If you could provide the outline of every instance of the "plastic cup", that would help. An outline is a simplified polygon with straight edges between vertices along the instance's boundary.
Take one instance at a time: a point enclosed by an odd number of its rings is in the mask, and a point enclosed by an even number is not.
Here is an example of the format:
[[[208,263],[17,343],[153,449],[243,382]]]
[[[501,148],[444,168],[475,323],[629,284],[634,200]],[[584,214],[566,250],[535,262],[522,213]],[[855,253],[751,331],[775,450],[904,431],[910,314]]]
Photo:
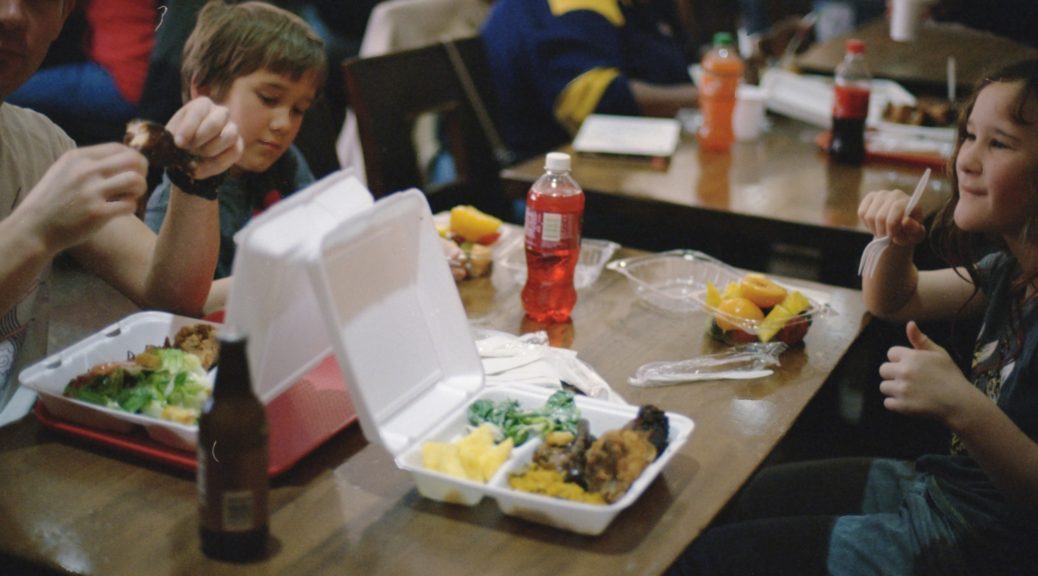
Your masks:
[[[918,34],[921,23],[922,10],[927,1],[924,0],[892,0],[890,26],[890,36],[894,41],[903,42],[914,41]]]
[[[766,106],[766,91],[761,87],[750,85],[743,85],[738,88],[736,94],[736,103],[732,118],[733,132],[737,141],[753,141],[759,138],[763,129]]]

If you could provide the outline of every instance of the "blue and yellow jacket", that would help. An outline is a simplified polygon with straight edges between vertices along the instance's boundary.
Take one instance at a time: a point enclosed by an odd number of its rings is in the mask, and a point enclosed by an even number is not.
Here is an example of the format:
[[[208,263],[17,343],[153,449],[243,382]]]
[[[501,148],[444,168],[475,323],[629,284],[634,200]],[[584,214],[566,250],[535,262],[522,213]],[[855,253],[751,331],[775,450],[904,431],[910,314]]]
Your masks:
[[[482,30],[495,87],[497,107],[496,120],[506,143],[520,159],[542,153],[570,140],[585,117],[593,112],[638,116],[640,112],[630,89],[629,78],[659,84],[689,83],[688,63],[683,52],[684,38],[670,2],[661,0],[497,0]]]

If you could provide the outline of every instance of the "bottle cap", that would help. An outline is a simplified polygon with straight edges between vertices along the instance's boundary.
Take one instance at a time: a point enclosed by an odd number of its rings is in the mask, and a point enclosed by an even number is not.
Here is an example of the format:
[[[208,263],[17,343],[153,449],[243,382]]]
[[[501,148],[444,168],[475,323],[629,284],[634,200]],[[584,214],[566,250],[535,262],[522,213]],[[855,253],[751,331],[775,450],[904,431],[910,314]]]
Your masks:
[[[551,152],[546,155],[545,169],[551,171],[569,171],[571,168],[571,162],[570,157],[568,154],[560,152]]]
[[[861,54],[865,52],[865,44],[863,40],[851,38],[846,41],[846,49],[848,53]]]
[[[731,33],[727,32],[716,32],[713,37],[713,44],[718,45],[733,45],[734,43],[733,38]]]

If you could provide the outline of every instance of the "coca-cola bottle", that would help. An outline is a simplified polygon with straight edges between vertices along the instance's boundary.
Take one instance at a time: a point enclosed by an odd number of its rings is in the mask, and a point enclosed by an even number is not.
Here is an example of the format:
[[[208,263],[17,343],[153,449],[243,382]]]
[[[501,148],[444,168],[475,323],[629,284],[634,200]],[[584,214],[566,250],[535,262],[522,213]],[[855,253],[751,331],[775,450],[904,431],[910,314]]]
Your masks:
[[[531,186],[527,197],[525,221],[525,247],[527,266],[527,279],[521,295],[523,306],[528,316],[538,322],[563,322],[568,320],[577,298],[574,282],[574,272],[579,259],[582,224],[585,199],[582,189],[570,175],[571,164],[569,154],[553,152],[546,156],[545,173]]]
[[[830,157],[839,162],[858,164],[863,161],[865,154],[865,124],[869,106],[871,74],[864,57],[865,47],[863,40],[849,39],[846,43],[846,51],[844,59],[836,68],[835,75],[831,139],[829,149]]]

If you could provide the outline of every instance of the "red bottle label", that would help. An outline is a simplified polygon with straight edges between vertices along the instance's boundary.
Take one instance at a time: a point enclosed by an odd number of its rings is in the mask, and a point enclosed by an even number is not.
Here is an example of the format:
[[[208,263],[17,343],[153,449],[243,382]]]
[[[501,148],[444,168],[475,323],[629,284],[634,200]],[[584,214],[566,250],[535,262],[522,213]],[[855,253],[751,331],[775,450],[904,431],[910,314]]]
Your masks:
[[[855,86],[837,85],[834,88],[834,93],[833,110],[832,114],[834,118],[866,118],[868,113],[870,92],[868,88]]]

